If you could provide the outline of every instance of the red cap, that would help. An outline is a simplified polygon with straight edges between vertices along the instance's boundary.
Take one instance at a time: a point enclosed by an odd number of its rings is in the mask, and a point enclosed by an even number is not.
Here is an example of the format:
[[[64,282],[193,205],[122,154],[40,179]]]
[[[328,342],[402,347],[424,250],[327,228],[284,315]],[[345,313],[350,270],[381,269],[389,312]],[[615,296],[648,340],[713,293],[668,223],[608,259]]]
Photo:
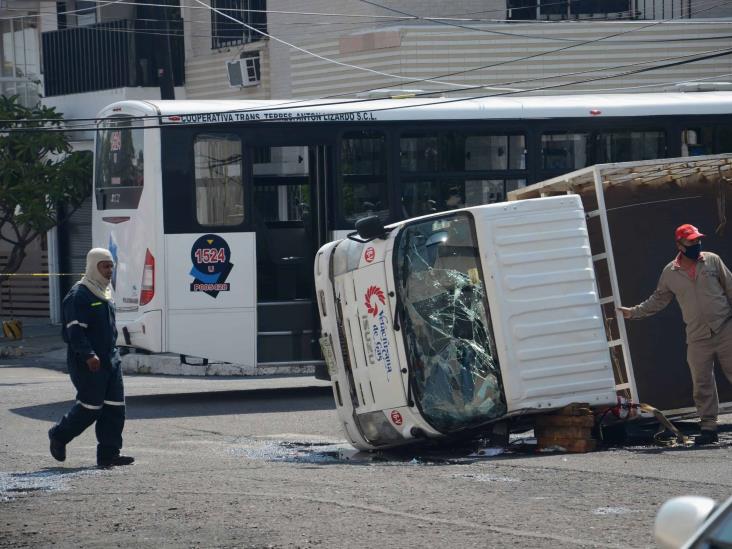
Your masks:
[[[690,224],[684,224],[676,228],[675,233],[675,240],[678,241],[682,239],[692,240],[706,236],[699,232],[698,228]]]

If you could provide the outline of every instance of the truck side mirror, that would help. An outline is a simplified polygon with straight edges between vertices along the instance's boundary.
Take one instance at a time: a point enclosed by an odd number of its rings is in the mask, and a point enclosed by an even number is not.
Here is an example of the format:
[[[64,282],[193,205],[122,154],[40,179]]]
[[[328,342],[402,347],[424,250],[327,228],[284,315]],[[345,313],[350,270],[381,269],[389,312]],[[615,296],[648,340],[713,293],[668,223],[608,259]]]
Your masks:
[[[384,226],[379,216],[370,216],[358,220],[355,224],[356,231],[348,235],[349,239],[362,242],[368,242],[378,238],[385,239],[387,235],[387,231]],[[353,238],[357,233],[361,240]]]

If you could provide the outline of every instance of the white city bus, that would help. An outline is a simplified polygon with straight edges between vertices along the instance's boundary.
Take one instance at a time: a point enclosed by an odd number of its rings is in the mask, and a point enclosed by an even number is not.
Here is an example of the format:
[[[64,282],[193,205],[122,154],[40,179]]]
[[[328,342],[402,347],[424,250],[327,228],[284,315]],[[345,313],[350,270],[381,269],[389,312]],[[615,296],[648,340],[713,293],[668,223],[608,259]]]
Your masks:
[[[96,141],[93,225],[94,245],[108,247],[117,261],[114,285],[121,345],[151,352],[167,352],[258,367],[285,365],[323,365],[317,342],[319,325],[312,270],[316,250],[325,243],[344,236],[358,218],[377,213],[386,224],[425,214],[505,200],[508,191],[595,163],[732,152],[732,92],[705,92],[465,99],[405,99],[314,102],[276,101],[126,101],[112,104],[101,112]]]

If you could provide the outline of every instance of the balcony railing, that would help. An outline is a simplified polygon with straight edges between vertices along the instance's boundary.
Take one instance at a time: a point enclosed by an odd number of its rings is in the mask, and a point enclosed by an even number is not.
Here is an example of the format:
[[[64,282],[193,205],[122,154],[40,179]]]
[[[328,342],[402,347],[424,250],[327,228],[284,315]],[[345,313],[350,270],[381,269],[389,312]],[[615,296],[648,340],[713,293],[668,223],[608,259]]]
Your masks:
[[[636,11],[638,19],[662,20],[692,18],[692,0],[666,0],[662,1],[654,0],[636,0]],[[704,13],[704,7],[711,7],[712,3],[708,3],[703,7],[693,7],[702,14]]]
[[[158,22],[120,20],[110,22],[43,33],[42,38],[44,86],[46,97],[126,87],[158,87],[158,66],[166,66],[161,56],[161,40],[165,38]],[[182,20],[171,21],[167,32],[170,36],[170,46],[174,86],[182,86],[184,82],[184,48]]]
[[[573,20],[596,19],[614,20],[623,19],[678,19],[691,17],[692,0],[507,0],[508,13],[506,17],[510,20]]]

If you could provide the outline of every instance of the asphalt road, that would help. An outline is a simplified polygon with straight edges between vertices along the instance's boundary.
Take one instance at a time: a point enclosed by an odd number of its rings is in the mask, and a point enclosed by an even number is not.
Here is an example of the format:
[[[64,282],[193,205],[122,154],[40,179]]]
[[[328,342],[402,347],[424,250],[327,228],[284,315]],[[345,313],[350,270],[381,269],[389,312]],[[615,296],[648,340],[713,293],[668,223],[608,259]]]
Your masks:
[[[0,364],[0,547],[52,546],[83,547],[400,547],[652,547],[654,514],[665,499],[684,494],[706,495],[719,500],[732,495],[732,415],[725,416],[721,445],[702,449],[665,449],[642,444],[584,454],[510,452],[491,458],[471,457],[472,447],[371,456],[352,452],[340,433],[328,385],[309,378],[200,379],[133,376],[126,377],[128,418],[125,430],[125,451],[138,459],[131,467],[102,470],[94,468],[95,444],[93,428],[69,445],[67,462],[59,464],[48,455],[47,429],[71,406],[74,393],[66,374],[24,361]]]

